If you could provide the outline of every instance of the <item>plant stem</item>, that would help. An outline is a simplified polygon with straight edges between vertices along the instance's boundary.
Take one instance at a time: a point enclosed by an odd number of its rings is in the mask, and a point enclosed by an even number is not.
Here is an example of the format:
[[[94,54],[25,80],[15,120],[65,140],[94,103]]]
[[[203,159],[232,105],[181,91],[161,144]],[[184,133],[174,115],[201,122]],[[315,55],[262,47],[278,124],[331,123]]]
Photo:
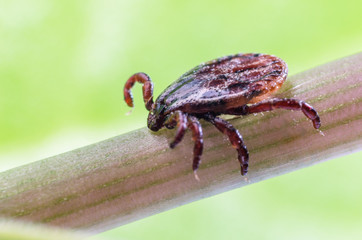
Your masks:
[[[313,128],[312,124],[301,112],[281,110],[229,120],[242,134],[250,154],[250,166],[247,178],[240,176],[236,152],[230,145],[227,138],[208,123],[202,122],[204,133],[204,152],[198,174],[201,180],[195,180],[191,166],[193,144],[190,133],[176,148],[171,150],[168,145],[174,137],[175,131],[163,130],[155,134],[144,128],[85,147],[7,171],[0,174],[0,216],[45,223],[58,226],[99,232],[212,195],[253,183],[339,156],[361,150],[362,140],[362,52],[290,77],[278,97],[291,97],[305,100],[316,108],[321,117],[323,134]]]

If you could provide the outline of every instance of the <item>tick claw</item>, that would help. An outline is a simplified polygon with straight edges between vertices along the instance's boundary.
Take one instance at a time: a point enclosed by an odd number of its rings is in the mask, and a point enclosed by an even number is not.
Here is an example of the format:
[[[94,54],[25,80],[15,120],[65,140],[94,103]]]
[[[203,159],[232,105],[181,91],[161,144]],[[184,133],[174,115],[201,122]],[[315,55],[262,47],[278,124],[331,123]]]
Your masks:
[[[197,181],[200,182],[200,177],[199,179],[196,169],[194,172],[194,176]]]
[[[131,114],[134,108],[132,107],[130,111],[128,111],[125,115],[127,116]]]
[[[324,132],[318,129],[319,134],[323,136],[325,136],[325,134],[323,133]]]

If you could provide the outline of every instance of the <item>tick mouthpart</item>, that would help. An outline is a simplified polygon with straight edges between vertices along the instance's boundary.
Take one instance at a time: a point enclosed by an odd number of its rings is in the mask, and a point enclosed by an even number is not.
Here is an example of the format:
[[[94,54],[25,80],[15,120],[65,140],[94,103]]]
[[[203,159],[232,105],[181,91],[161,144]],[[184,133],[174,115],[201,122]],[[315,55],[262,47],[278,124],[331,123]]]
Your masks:
[[[162,128],[163,126],[164,119],[163,116],[156,114],[151,111],[150,112],[148,116],[147,125],[149,129],[155,132]]]
[[[160,129],[158,127],[152,126],[148,126],[149,129],[155,132],[156,132]]]

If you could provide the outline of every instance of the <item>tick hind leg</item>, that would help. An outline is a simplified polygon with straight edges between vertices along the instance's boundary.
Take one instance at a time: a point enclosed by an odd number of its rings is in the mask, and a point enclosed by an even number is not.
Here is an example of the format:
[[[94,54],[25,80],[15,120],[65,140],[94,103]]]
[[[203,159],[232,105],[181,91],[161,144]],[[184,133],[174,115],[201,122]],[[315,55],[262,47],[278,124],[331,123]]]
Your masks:
[[[135,82],[139,82],[139,83],[143,84],[142,91],[143,89],[143,97],[146,109],[151,110],[153,103],[153,84],[150,78],[147,74],[141,72],[133,75],[129,78],[125,84],[124,89],[124,98],[126,102],[129,107],[133,107],[133,97],[131,92],[131,88],[134,86]]]
[[[241,169],[241,175],[246,175],[248,170],[248,164],[249,156],[248,151],[243,141],[243,139],[238,130],[233,127],[230,123],[220,118],[209,115],[205,117],[205,121],[206,120],[213,124],[219,131],[228,136],[229,139],[233,147],[237,150],[238,154],[238,159],[240,163]]]
[[[321,125],[320,118],[316,110],[312,106],[305,102],[301,100],[295,99],[289,99],[283,98],[285,99],[272,99],[260,102],[249,106],[245,105],[241,107],[232,109],[228,109],[224,114],[239,115],[247,115],[247,114],[263,112],[267,111],[271,111],[278,108],[290,110],[301,110],[307,118],[311,120],[315,129],[319,129]]]

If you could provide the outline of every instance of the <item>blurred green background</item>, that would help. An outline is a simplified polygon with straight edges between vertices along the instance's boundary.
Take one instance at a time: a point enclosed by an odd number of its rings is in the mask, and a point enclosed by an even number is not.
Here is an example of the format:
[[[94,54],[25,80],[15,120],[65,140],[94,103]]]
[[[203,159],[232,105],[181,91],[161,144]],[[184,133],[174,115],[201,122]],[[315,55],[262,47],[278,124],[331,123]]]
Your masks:
[[[149,73],[155,84],[155,96],[183,73],[201,62],[225,55],[241,52],[259,52],[277,55],[288,63],[290,75],[339,58],[360,52],[362,48],[362,1],[286,1],[274,0],[236,1],[195,1],[137,0],[133,1],[113,0],[63,1],[39,0],[0,0],[0,171],[89,144],[145,126],[147,113],[142,102],[141,88],[137,86],[134,91],[136,107],[130,116],[124,116],[129,110],[123,102],[122,87],[129,76],[138,71]],[[100,237],[131,239],[340,239],[362,239],[362,169],[362,153],[356,153],[302,170],[200,201],[100,234]]]

